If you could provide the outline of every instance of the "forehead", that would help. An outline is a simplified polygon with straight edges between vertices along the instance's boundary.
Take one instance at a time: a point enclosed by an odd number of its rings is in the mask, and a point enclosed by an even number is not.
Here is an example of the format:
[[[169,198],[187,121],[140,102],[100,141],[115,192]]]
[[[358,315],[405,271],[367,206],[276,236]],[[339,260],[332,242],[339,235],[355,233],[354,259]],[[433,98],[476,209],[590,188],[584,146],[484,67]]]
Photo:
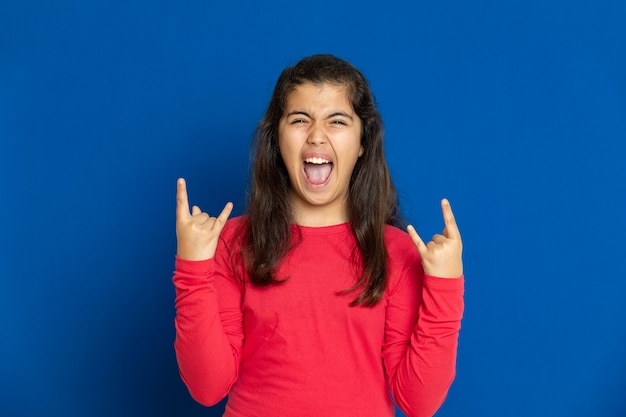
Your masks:
[[[352,112],[352,105],[349,98],[349,89],[345,84],[323,83],[304,83],[295,86],[287,95],[286,100],[285,110],[292,110],[297,107],[330,108],[340,108],[344,110]]]

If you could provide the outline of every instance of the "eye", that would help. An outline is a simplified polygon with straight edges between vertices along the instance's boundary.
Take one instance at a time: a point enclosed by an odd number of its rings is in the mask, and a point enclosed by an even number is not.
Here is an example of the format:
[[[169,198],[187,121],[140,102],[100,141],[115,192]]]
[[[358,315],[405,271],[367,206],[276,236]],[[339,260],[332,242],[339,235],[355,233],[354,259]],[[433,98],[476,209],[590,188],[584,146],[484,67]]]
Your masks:
[[[342,120],[337,119],[332,121],[331,120],[331,124],[336,125],[344,125],[344,126],[348,124]]]
[[[294,119],[289,123],[292,124],[299,124],[306,123],[306,120],[301,118],[296,118],[298,119]]]

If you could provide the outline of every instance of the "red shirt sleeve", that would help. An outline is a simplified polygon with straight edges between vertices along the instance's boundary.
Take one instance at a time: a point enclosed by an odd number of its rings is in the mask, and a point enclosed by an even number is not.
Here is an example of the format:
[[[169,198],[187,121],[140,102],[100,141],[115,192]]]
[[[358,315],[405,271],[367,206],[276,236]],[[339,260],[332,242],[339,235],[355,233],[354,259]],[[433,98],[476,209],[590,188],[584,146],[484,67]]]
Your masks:
[[[424,276],[419,256],[408,255],[408,259],[387,294],[385,341],[383,348],[383,358],[392,395],[399,408],[409,417],[428,417],[433,415],[441,405],[455,376],[457,344],[463,309],[464,278],[447,279],[428,276]]]
[[[181,377],[193,398],[200,403],[207,406],[214,405],[226,396],[237,379],[243,340],[241,304],[241,289],[233,277],[228,275],[228,269],[222,267],[229,252],[219,245],[215,258],[204,261],[188,261],[177,257],[173,280],[176,292],[176,315],[175,319],[176,337],[174,345]]]

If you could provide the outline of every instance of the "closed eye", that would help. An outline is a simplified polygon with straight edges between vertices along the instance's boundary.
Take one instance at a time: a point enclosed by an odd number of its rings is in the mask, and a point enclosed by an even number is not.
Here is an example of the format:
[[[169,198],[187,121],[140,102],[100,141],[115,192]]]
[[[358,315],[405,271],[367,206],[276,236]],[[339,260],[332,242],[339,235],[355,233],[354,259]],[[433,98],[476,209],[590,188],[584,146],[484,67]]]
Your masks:
[[[353,122],[353,117],[349,114],[342,111],[338,111],[328,115],[327,120],[329,120],[331,125],[345,126],[349,125],[352,120]]]

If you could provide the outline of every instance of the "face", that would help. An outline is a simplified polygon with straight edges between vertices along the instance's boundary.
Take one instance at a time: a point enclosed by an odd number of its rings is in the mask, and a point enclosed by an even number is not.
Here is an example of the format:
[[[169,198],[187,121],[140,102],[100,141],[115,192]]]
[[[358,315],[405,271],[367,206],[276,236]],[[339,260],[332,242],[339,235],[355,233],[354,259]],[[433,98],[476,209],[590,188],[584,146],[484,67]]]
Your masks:
[[[340,223],[347,221],[346,206],[350,178],[357,160],[363,153],[361,142],[361,121],[354,111],[348,99],[346,87],[329,83],[319,84],[306,83],[298,86],[288,95],[284,112],[279,125],[279,144],[280,152],[288,172],[291,185],[291,202],[297,222],[302,225],[320,226]]]

